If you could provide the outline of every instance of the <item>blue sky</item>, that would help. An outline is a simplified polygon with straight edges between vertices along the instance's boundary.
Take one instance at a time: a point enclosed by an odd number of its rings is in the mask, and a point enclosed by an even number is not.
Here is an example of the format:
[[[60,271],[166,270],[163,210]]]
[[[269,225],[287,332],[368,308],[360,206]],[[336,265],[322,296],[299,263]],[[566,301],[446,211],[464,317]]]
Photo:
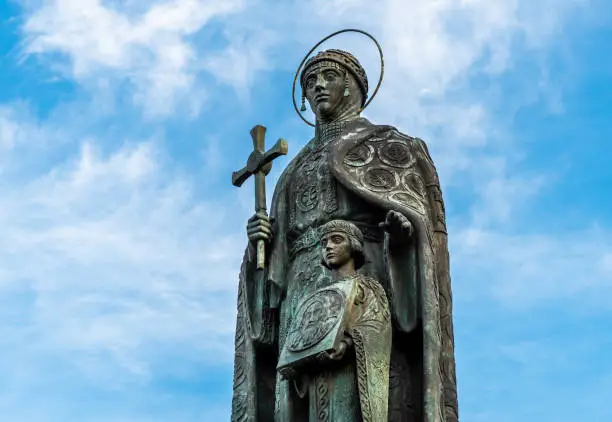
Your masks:
[[[609,421],[612,417],[607,401],[612,393],[612,203],[611,186],[612,90],[612,6],[604,0],[381,0],[375,8],[366,0],[273,1],[269,0],[114,0],[25,0],[0,2],[0,262],[0,413],[4,422],[72,421],[103,422],[212,421],[229,419],[237,274],[245,240],[244,226],[253,209],[251,188],[232,188],[229,175],[245,162],[251,143],[248,131],[255,123],[268,126],[268,143],[282,136],[289,141],[290,155],[276,161],[269,184],[313,133],[292,110],[290,91],[294,69],[310,46],[329,33],[345,27],[363,28],[378,37],[385,51],[386,79],[378,96],[364,114],[375,122],[391,124],[428,142],[442,180],[449,222],[460,410],[462,421]],[[358,36],[340,36],[326,46],[353,50],[375,82],[379,71],[374,47]]]

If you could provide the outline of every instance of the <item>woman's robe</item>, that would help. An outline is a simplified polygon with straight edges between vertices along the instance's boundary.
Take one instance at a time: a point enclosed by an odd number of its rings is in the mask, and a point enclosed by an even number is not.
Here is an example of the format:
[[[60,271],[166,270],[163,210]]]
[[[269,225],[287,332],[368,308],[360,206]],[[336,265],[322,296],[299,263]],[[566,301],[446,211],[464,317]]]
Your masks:
[[[451,297],[444,209],[437,173],[423,141],[403,135],[393,127],[374,125],[365,119],[359,118],[350,122],[331,126],[338,133],[327,143],[321,141],[325,136],[316,136],[290,163],[277,183],[271,209],[274,237],[268,248],[266,271],[255,271],[253,251],[248,246],[240,273],[232,413],[232,421],[266,422],[276,420],[298,420],[299,408],[291,409],[290,387],[277,376],[276,365],[288,324],[301,297],[329,282],[329,274],[319,261],[317,227],[333,219],[351,220],[364,232],[366,263],[360,272],[381,281],[389,300],[394,326],[389,388],[388,421],[458,421],[454,364]],[[389,210],[399,211],[410,220],[414,228],[413,236],[398,242],[391,242],[388,235],[377,227]]]

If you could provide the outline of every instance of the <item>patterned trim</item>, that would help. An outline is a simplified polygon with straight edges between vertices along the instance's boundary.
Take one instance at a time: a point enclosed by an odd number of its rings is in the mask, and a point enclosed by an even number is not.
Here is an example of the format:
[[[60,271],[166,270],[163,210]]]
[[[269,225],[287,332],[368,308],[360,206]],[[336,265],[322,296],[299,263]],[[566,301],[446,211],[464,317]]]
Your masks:
[[[244,297],[241,283],[238,292],[238,301],[237,308],[238,312],[237,319],[237,324],[235,338],[235,353],[233,381],[232,413],[231,422],[248,422],[248,416],[247,391],[243,386],[247,381],[245,353],[245,345],[244,314]]]
[[[357,366],[357,380],[360,399],[361,409],[363,422],[373,422],[371,410],[367,374],[367,359],[363,337],[359,330],[353,330],[351,334],[354,342]]]
[[[321,374],[316,376],[315,383],[315,392],[316,396],[315,401],[317,422],[331,422],[330,400],[329,381],[330,374],[327,371]]]

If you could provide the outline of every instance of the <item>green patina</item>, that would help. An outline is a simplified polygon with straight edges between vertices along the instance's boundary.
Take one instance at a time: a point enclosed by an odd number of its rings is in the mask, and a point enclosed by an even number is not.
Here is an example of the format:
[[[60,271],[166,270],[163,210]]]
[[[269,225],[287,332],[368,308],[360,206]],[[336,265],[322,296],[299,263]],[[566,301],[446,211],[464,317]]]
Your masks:
[[[366,74],[353,56],[330,49],[305,66],[301,81],[304,94],[317,118],[315,136],[286,167],[275,188],[269,220],[262,208],[248,223],[249,242],[240,272],[232,421],[343,422],[458,421],[452,322],[452,305],[444,208],[436,169],[422,140],[406,136],[393,127],[373,124],[359,115],[367,89]],[[352,239],[350,272],[326,262],[322,236],[333,220]],[[343,292],[340,299],[331,291],[338,287]],[[346,57],[351,57],[350,68],[341,64]],[[261,255],[263,241],[266,257]]]

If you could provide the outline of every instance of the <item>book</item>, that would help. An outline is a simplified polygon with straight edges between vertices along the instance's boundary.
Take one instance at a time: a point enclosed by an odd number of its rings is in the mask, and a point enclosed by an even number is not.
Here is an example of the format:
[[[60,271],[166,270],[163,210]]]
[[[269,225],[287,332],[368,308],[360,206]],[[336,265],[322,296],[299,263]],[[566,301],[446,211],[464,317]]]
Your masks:
[[[320,364],[328,360],[329,354],[337,350],[341,341],[345,336],[357,293],[357,277],[351,277],[350,279],[342,280],[318,290],[305,297],[300,303],[288,330],[278,363],[277,369],[282,376],[288,379],[294,379],[298,373],[305,371],[312,365]]]

